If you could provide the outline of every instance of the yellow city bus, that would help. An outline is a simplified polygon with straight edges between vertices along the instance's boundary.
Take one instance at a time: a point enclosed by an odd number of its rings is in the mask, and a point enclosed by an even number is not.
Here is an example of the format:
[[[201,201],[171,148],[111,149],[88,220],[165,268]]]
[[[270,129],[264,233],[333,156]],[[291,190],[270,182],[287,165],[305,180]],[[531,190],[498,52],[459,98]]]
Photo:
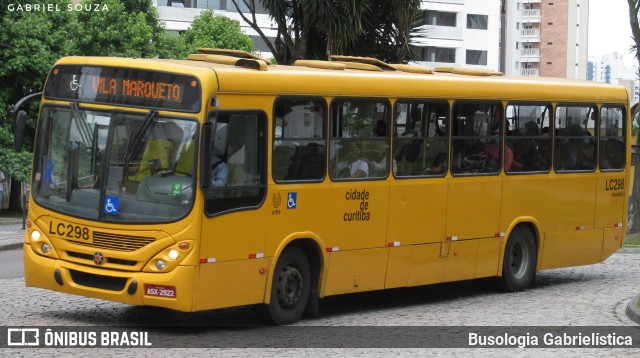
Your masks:
[[[522,77],[510,78],[490,71],[393,65],[366,58],[335,57],[330,61],[299,61],[293,66],[275,65],[246,53],[205,49],[186,60],[66,57],[54,64],[44,87],[37,129],[24,256],[26,285],[136,305],[159,306],[181,311],[197,311],[244,305],[259,305],[278,325],[299,320],[303,313],[318,314],[318,299],[333,295],[492,277],[508,291],[526,290],[539,270],[603,262],[620,247],[625,236],[630,160],[629,100],[625,88],[591,82]]]

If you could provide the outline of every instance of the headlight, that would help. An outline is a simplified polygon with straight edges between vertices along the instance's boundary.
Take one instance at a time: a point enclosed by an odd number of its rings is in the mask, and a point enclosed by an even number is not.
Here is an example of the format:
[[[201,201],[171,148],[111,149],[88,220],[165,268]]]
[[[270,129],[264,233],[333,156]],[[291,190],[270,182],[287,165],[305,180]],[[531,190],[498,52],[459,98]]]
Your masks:
[[[49,244],[45,243],[43,243],[41,247],[41,251],[45,254],[48,254],[50,252],[51,248]]]
[[[178,258],[179,254],[177,250],[173,249],[171,250],[170,250],[168,255],[171,260],[176,260]]]
[[[31,239],[34,241],[36,241],[40,239],[41,235],[39,231],[37,230],[35,230],[31,232]]]
[[[160,259],[156,262],[156,268],[159,270],[164,270],[166,266],[166,264],[164,260]]]

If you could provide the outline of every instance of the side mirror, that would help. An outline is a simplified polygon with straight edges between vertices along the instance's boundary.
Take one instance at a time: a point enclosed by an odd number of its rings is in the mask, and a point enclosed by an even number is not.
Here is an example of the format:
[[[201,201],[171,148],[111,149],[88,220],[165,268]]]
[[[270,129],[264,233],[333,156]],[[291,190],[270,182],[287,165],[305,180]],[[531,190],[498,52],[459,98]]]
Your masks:
[[[23,146],[26,128],[27,113],[23,109],[17,112],[15,127],[14,130],[14,151],[19,152],[21,151]]]
[[[26,120],[27,114],[22,108],[32,101],[38,100],[42,97],[42,92],[36,92],[38,93],[33,93],[22,98],[15,103],[12,115],[15,121],[14,136],[14,150],[17,152],[21,151],[24,142],[24,138],[26,130]]]

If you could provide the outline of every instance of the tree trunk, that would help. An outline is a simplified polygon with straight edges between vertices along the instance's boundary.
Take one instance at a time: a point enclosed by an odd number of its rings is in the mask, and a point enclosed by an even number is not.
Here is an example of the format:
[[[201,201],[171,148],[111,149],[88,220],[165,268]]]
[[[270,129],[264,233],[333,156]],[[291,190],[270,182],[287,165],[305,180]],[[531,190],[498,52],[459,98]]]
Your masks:
[[[640,170],[639,166],[640,162],[640,153],[637,152],[640,148],[640,134],[636,142],[636,155],[632,159],[632,167],[635,168],[633,176],[633,186],[631,196],[629,199],[628,221],[627,234],[634,234],[640,232]],[[637,110],[637,106],[633,108]],[[634,118],[633,113],[632,114],[632,118]]]

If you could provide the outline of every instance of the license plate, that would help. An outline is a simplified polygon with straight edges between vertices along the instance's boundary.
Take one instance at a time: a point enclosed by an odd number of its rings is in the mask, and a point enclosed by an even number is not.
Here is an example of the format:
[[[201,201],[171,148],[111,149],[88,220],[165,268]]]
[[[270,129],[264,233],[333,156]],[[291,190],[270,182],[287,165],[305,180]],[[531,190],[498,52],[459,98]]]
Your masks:
[[[49,222],[49,235],[57,237],[68,240],[77,241],[87,243],[93,243],[93,237],[91,229],[85,226],[64,222],[58,222],[53,220]]]
[[[171,298],[176,298],[176,288],[173,286],[161,286],[157,285],[145,284],[145,295],[149,296],[153,296]]]

